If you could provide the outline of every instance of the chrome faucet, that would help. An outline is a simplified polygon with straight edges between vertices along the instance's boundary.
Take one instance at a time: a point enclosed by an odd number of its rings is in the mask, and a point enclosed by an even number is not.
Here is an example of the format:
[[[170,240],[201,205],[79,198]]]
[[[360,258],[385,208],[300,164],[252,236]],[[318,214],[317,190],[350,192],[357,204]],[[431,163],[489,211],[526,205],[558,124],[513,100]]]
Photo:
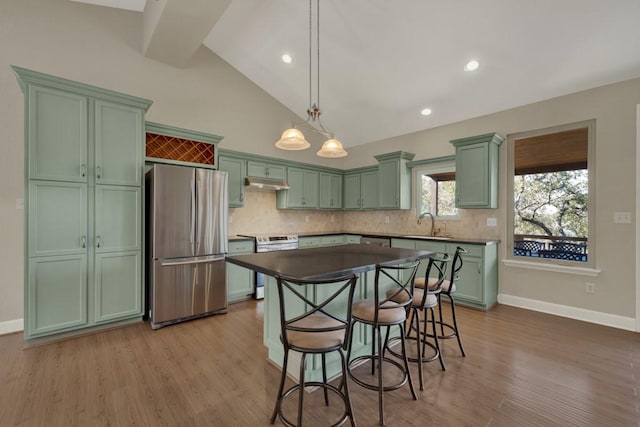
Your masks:
[[[423,212],[418,218],[418,219],[417,223],[420,224],[422,223],[422,219],[427,216],[429,216],[431,220],[431,223],[430,236],[434,236],[434,230],[435,232],[434,223],[434,215],[429,212]]]

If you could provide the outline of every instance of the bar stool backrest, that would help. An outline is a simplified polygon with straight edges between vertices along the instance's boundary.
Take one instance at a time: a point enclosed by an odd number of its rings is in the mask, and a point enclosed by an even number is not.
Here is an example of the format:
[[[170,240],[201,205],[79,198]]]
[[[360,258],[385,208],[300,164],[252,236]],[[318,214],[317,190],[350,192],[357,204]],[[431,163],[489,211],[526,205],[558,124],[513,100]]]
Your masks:
[[[317,333],[343,331],[342,347],[346,349],[349,338],[352,305],[357,279],[355,273],[345,276],[328,279],[309,280],[299,279],[282,275],[276,276],[279,299],[281,327],[281,338],[286,348],[290,348],[289,332]]]
[[[449,295],[454,287],[455,282],[459,279],[459,273],[463,266],[463,262],[462,255],[469,252],[463,248],[459,246],[456,249],[451,265],[450,274],[450,285],[441,292]]]
[[[375,285],[374,284],[375,310],[374,323],[377,324],[380,312],[385,310],[401,308],[407,309],[411,305],[414,291],[414,281],[420,260],[415,260],[404,264],[393,266],[376,264]],[[380,286],[385,286],[386,289],[382,290]],[[384,279],[385,283],[381,283]]]
[[[424,307],[429,294],[437,294],[442,292],[442,285],[446,276],[448,264],[450,263],[451,259],[449,255],[445,253],[436,253],[428,260],[425,277],[429,278],[427,292],[423,292],[420,307]]]

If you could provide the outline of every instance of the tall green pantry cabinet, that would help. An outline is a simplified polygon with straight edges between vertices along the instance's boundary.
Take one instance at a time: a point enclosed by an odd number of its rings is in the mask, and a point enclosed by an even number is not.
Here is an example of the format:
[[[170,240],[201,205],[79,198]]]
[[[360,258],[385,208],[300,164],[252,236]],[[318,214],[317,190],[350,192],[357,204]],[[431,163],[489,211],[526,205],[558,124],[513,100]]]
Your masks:
[[[25,271],[25,340],[141,318],[143,309],[143,253],[143,219],[144,115],[151,101],[63,79],[17,67],[13,67],[25,97],[25,136],[26,248]]]

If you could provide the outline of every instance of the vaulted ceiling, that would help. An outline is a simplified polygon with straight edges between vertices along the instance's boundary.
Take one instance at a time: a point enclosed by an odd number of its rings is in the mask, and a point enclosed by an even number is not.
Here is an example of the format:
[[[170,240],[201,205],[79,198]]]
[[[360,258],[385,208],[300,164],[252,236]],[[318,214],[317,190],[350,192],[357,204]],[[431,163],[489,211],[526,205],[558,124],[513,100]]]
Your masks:
[[[599,86],[640,76],[640,0],[540,0],[531,2],[499,0],[397,0],[320,0],[320,106],[323,112],[322,121],[347,147],[439,126]],[[309,106],[309,3],[304,0],[73,0],[105,6],[129,9],[143,14],[144,54],[179,67],[189,67],[189,57],[203,44],[303,119]],[[479,61],[479,68],[472,72],[463,69],[471,58]],[[290,65],[280,60],[285,52],[293,58]],[[426,108],[432,109],[432,115],[424,116],[419,113]],[[312,101],[317,101],[314,76]]]

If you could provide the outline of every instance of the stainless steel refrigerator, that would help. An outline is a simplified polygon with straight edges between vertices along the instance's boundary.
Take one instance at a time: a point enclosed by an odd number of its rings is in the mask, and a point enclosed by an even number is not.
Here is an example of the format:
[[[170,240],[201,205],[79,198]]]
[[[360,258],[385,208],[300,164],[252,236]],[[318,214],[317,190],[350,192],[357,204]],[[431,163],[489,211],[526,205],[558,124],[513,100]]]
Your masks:
[[[169,165],[155,165],[146,174],[147,223],[148,291],[148,312],[153,330],[170,324],[203,316],[227,311],[227,292],[225,258],[228,248],[227,218],[228,212],[227,173],[213,170]]]

